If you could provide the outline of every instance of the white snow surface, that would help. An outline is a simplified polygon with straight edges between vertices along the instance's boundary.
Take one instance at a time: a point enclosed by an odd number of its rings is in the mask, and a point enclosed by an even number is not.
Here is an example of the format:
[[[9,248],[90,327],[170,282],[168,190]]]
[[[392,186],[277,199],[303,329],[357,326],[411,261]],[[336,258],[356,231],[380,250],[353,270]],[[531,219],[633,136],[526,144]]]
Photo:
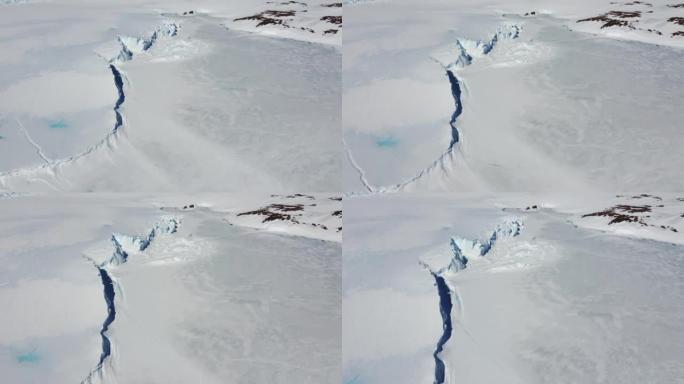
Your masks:
[[[580,212],[592,211],[581,197],[517,194],[461,196],[405,193],[354,197],[345,202],[345,238],[343,254],[343,383],[435,383],[435,362],[432,354],[443,331],[436,284],[426,267],[444,278],[450,291],[453,332],[440,355],[446,366],[444,383],[610,383],[679,383],[684,375],[683,321],[684,317],[684,250],[681,233],[668,232],[670,237],[656,241],[642,235],[652,230],[637,224],[629,234],[583,227]],[[460,254],[469,256],[466,267],[444,269],[455,257],[452,238],[462,247]],[[502,234],[485,254],[482,247],[495,233]],[[591,204],[608,204],[615,199],[605,196]],[[684,223],[681,216],[674,225],[681,229]],[[662,195],[663,203],[677,199]]]
[[[558,1],[398,1],[362,2],[346,8],[343,54],[343,134],[348,156],[344,168],[345,191],[355,193],[372,191],[547,192],[571,194],[593,190],[596,194],[652,191],[675,192],[684,190],[681,123],[684,115],[677,101],[683,98],[684,53],[681,43],[684,39],[655,35],[650,39],[639,38],[641,31],[605,29],[591,33],[584,32],[599,23],[577,23],[577,20],[628,7],[593,1],[562,2]],[[681,8],[666,7],[670,2],[654,2],[652,17],[667,18],[682,14]],[[458,101],[446,73],[449,69],[458,80],[461,94]],[[463,110],[455,121],[458,139],[456,143],[450,122],[459,106]]]
[[[55,194],[39,196],[8,196],[0,201],[0,325],[0,369],[4,382],[19,383],[51,382],[56,383],[100,382],[107,383],[227,383],[291,383],[296,382],[339,383],[340,371],[340,290],[341,244],[291,234],[283,227],[281,233],[232,225],[227,220],[234,210],[247,210],[256,199],[269,200],[268,195],[247,199],[232,195],[153,195]],[[116,315],[105,334],[111,342],[111,355],[97,368],[102,349],[100,331],[108,313],[98,268],[105,269],[114,282]]]
[[[0,59],[0,190],[22,192],[73,191],[117,192],[266,191],[274,192],[335,191],[341,188],[340,102],[341,56],[339,47],[327,37],[308,38],[308,31],[295,39],[288,34],[243,31],[226,26],[233,18],[261,10],[265,3],[251,0],[227,3],[214,1],[183,2],[165,1],[88,2],[64,0],[3,5],[0,15],[0,50],[6,53]],[[340,13],[341,8],[329,8],[313,2],[309,7]],[[120,87],[113,70],[120,72]],[[193,9],[193,15],[182,15]]]

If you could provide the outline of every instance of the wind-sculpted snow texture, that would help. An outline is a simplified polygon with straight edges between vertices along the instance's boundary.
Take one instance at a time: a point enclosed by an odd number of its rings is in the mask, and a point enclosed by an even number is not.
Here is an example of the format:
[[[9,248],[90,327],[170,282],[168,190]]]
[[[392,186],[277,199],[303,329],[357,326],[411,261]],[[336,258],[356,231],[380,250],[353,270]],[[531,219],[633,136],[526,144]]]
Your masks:
[[[380,194],[352,197],[345,206],[344,300],[343,337],[344,343],[343,382],[392,383],[508,383],[587,382],[616,381],[628,383],[676,381],[684,371],[680,363],[684,349],[678,341],[682,331],[678,324],[684,309],[682,284],[682,244],[642,238],[636,230],[628,234],[584,228],[577,212],[587,211],[586,199],[548,196],[540,201],[527,194],[508,194],[485,198],[464,198],[435,194]],[[672,195],[637,195],[643,204],[654,204],[660,197],[664,206],[671,206]]]
[[[349,154],[345,165],[345,190],[355,193],[392,191],[527,192],[571,193],[589,191],[604,194],[619,191],[677,191],[684,188],[678,170],[684,162],[676,148],[684,144],[676,132],[682,117],[670,100],[683,98],[679,75],[684,70],[681,49],[660,45],[639,43],[633,39],[664,44],[661,40],[643,40],[605,27],[598,37],[584,33],[586,23],[576,23],[579,15],[609,6],[622,13],[643,5],[545,2],[533,5],[497,3],[496,11],[485,9],[468,0],[453,4],[401,0],[349,6],[345,15],[347,30],[345,38],[344,127],[345,145]],[[654,3],[652,14],[642,10],[643,19],[676,25],[677,8]],[[655,68],[646,72],[636,68]],[[634,94],[650,96],[636,99]],[[634,65],[620,65],[626,60]]]
[[[231,382],[258,383],[340,383],[340,241],[326,241],[297,232],[297,227],[282,226],[279,231],[248,228],[230,223],[228,218],[257,206],[259,201],[269,201],[269,195],[240,196],[224,194],[178,195],[108,195],[97,194],[46,196],[4,195],[0,202],[0,305],[13,310],[0,312],[0,368],[4,381],[20,384],[43,382],[72,383],[162,383],[199,381],[211,384]],[[316,204],[341,203],[334,195],[300,195],[287,200],[315,198]],[[323,207],[319,213],[308,212],[301,220],[324,219]],[[334,211],[325,214],[336,219],[342,214]]]
[[[0,59],[0,188],[4,191],[27,192],[65,191],[69,192],[208,191],[247,189],[260,192],[339,191],[341,166],[339,87],[331,86],[340,82],[340,50],[335,43],[342,35],[330,33],[310,38],[308,31],[294,40],[278,33],[241,31],[228,21],[240,14],[250,15],[261,6],[252,2],[215,3],[189,10],[184,3],[139,4],[128,0],[122,4],[61,4],[57,8],[49,2],[4,6],[0,49],[17,53]],[[301,14],[316,17],[316,23],[338,30],[341,26],[341,8],[334,3],[309,3]],[[15,47],[12,42],[16,25],[22,25],[20,34],[27,39]],[[46,25],[33,22],[38,15],[45,15]],[[51,40],[29,38],[50,33]],[[55,27],[66,21],[70,27],[67,31]]]
[[[259,0],[217,1],[39,1],[0,1],[0,51],[9,53],[0,57],[0,308],[0,381],[16,384],[43,383],[305,383],[338,384],[340,376],[340,292],[342,224],[341,169],[341,64],[342,6],[334,1],[268,2]],[[262,16],[279,21],[275,28],[257,24]]]

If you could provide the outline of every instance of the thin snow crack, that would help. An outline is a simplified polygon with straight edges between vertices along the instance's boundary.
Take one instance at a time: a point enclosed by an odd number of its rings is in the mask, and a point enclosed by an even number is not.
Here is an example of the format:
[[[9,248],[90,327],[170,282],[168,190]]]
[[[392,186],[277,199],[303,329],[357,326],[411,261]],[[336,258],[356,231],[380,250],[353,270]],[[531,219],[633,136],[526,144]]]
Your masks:
[[[373,193],[374,189],[372,185],[368,182],[364,171],[361,167],[355,160],[351,152],[344,139],[343,138],[343,143],[346,153],[348,159],[350,163],[356,171],[363,186],[368,192]]]
[[[28,142],[35,148],[36,152],[41,159],[48,165],[51,161],[44,153],[41,147],[37,142],[33,140],[28,131],[18,119],[15,119],[15,120],[23,133]]]

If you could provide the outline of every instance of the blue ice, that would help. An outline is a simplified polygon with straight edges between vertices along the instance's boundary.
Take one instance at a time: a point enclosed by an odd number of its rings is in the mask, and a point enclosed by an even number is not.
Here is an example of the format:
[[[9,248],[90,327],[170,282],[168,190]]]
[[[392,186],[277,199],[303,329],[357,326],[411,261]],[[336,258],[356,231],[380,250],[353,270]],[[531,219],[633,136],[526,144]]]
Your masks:
[[[36,363],[40,360],[40,356],[34,350],[27,353],[21,354],[16,357],[18,362],[21,363]]]
[[[68,125],[64,120],[60,119],[61,120],[54,121],[49,123],[49,127],[53,129],[62,129],[67,128]]]
[[[385,136],[387,137],[382,137],[377,139],[375,144],[379,147],[384,148],[388,148],[395,147],[399,142],[397,139],[392,136]]]

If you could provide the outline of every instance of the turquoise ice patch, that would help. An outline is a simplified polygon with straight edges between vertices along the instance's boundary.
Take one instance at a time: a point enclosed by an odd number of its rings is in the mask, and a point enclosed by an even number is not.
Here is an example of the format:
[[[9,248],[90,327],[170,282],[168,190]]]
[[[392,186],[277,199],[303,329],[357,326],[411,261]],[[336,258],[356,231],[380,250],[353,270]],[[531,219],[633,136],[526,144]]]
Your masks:
[[[40,356],[34,351],[18,355],[16,358],[18,362],[23,364],[26,363],[36,363],[40,360]]]
[[[57,121],[56,121],[49,123],[49,127],[52,129],[63,129],[68,127],[68,124],[63,120],[59,120]]]
[[[391,136],[386,136],[388,137],[382,137],[377,139],[376,141],[376,145],[381,148],[391,148],[396,146],[399,142],[397,139]]]

